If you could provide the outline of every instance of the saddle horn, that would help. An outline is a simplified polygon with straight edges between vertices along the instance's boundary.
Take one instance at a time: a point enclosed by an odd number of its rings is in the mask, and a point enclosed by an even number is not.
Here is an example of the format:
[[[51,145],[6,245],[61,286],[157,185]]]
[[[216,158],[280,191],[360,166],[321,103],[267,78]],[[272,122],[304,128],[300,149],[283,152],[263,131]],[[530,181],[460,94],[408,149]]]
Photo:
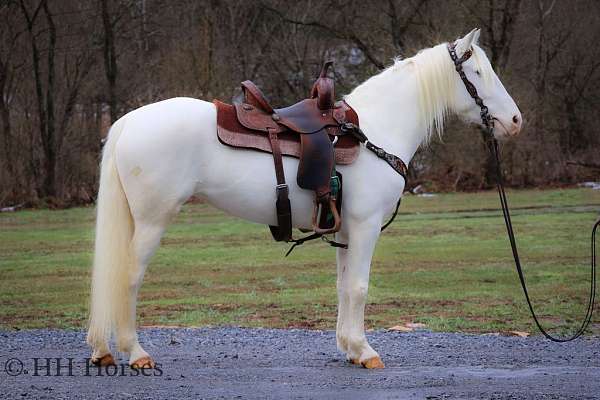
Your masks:
[[[329,60],[324,62],[323,66],[319,75],[319,78],[326,78],[328,72],[330,67],[331,68],[333,66],[334,62],[333,60]]]
[[[329,70],[332,66],[334,62],[332,59],[324,63],[318,78],[314,84],[311,91],[311,98],[318,98],[317,102],[319,110],[327,110],[333,108],[335,101],[334,84],[334,80],[327,76]]]

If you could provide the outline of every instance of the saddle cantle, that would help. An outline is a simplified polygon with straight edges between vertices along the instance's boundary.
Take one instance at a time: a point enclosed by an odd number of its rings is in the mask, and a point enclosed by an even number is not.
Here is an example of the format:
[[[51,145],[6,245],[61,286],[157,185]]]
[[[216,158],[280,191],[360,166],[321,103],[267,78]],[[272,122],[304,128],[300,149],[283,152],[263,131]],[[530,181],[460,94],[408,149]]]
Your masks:
[[[337,232],[341,226],[341,174],[335,171],[335,165],[351,164],[357,157],[359,152],[359,140],[351,135],[346,135],[341,126],[348,122],[358,126],[358,117],[355,111],[344,101],[335,102],[334,80],[326,75],[333,62],[329,61],[325,63],[317,80],[313,86],[309,98],[287,107],[276,109],[272,107],[260,89],[250,81],[241,82],[245,101],[240,104],[231,105],[215,100],[217,111],[218,138],[223,143],[232,147],[258,150],[273,154],[277,181],[276,192],[276,206],[278,226],[269,226],[274,237],[277,241],[288,241],[292,239],[291,207],[288,196],[288,188],[285,182],[282,159],[283,155],[300,158],[296,179],[299,187],[315,192],[315,207],[312,220],[314,233],[323,234]]]

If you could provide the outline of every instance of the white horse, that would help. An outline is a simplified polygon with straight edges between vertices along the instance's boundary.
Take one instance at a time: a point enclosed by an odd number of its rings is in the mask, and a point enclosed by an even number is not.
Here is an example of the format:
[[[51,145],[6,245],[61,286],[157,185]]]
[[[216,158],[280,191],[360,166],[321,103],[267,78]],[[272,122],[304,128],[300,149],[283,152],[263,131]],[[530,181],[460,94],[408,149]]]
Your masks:
[[[139,343],[136,331],[136,298],[147,266],[169,222],[191,195],[201,196],[214,206],[235,216],[261,224],[276,225],[275,190],[276,183],[272,155],[260,152],[236,149],[220,144],[216,134],[216,109],[212,103],[190,98],[174,98],[142,107],[127,114],[112,125],[103,153],[97,209],[97,219],[88,342],[93,349],[92,359],[102,365],[114,363],[108,343],[114,336],[119,350],[129,354],[131,367],[154,367],[154,361]],[[344,98],[358,113],[362,129],[373,143],[398,156],[408,164],[418,147],[435,132],[441,133],[446,115],[455,114],[470,123],[480,123],[479,108],[468,94],[455,70],[445,43],[422,51],[412,58],[397,61],[390,67],[363,83]],[[370,263],[383,221],[390,216],[405,186],[404,179],[386,163],[362,147],[358,159],[351,165],[337,166],[344,177],[343,225],[335,240],[349,244],[348,249],[337,249],[337,288],[339,301],[336,334],[338,347],[350,361],[371,368],[384,368],[379,355],[368,343],[364,331],[364,310],[368,291]],[[519,134],[522,119],[518,108],[494,72],[485,54],[477,45],[480,30],[474,30],[455,43],[458,57],[471,48],[473,55],[464,65],[465,74],[475,85],[496,123],[494,132],[495,138],[502,139]],[[294,180],[288,181],[295,227],[311,229],[313,193],[299,188]],[[284,168],[286,176],[294,176],[298,166],[298,159],[284,157]]]

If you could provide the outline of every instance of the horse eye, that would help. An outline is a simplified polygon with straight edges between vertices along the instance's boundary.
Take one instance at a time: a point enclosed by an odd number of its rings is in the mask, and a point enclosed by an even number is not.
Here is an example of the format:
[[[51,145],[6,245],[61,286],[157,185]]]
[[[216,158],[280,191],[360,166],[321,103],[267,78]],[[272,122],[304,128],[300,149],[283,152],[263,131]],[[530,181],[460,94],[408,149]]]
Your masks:
[[[475,70],[476,73],[479,77],[481,74],[479,70]]]

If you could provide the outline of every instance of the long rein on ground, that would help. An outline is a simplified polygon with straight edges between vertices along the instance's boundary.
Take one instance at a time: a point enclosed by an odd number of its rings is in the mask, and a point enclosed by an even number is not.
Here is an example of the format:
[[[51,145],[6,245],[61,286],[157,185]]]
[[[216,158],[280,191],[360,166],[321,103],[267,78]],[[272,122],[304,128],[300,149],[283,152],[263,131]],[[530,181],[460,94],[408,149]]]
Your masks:
[[[447,48],[456,70],[464,84],[468,93],[474,100],[481,110],[480,116],[487,135],[487,142],[489,149],[493,154],[496,162],[496,171],[497,187],[509,239],[518,275],[529,309],[537,327],[544,336],[554,342],[566,342],[571,341],[579,337],[584,333],[591,321],[594,307],[596,290],[596,250],[595,241],[597,228],[600,224],[600,218],[596,221],[592,229],[591,240],[591,264],[590,291],[587,310],[581,325],[578,329],[572,336],[565,338],[554,337],[543,328],[532,305],[525,281],[524,274],[521,265],[504,187],[498,143],[493,135],[494,121],[483,101],[479,96],[475,86],[468,79],[463,69],[462,65],[472,54],[470,50],[467,51],[459,58],[456,53],[454,43],[449,43]]]

